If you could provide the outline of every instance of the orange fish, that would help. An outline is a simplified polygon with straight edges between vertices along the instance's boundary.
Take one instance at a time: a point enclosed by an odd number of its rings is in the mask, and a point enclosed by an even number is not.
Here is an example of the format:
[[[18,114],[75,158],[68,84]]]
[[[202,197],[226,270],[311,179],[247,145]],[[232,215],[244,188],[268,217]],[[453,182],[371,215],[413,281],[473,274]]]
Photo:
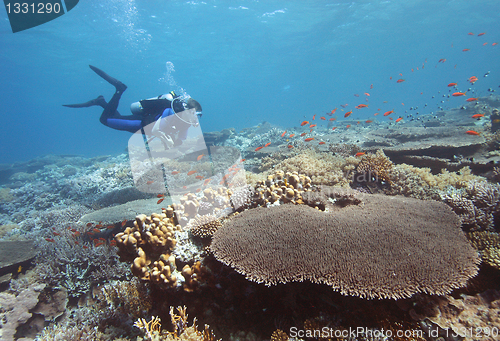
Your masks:
[[[303,126],[310,123],[308,122],[310,121],[303,121],[301,124],[301,126]]]
[[[448,87],[452,87],[457,85],[457,83],[450,83],[449,82]]]
[[[479,118],[484,117],[484,114],[476,114],[471,117],[473,118],[476,119],[474,118]]]
[[[373,116],[377,116],[379,113],[379,112],[377,112],[373,114],[375,115]]]
[[[346,129],[351,127],[351,125],[347,125],[346,128]]]
[[[318,143],[320,144],[318,145],[322,145],[326,143],[322,141]]]
[[[284,131],[281,135],[281,137],[284,137],[287,131]]]
[[[203,158],[204,154],[202,154],[197,157],[197,161],[199,161]]]
[[[366,92],[364,94],[369,97],[370,97],[370,94]]]
[[[95,233],[100,233],[101,232],[100,229],[94,228],[92,231]]]
[[[150,185],[154,183],[154,181],[148,181],[146,182],[148,186],[149,185]]]
[[[296,135],[294,134],[290,134],[289,137],[290,138],[294,137]]]
[[[359,157],[365,155],[365,153],[363,152],[359,152],[354,155],[357,157]]]
[[[322,117],[319,118],[322,120],[326,120],[326,118],[322,116]]]
[[[401,83],[405,81],[405,79],[399,79],[398,78],[397,83]]]
[[[345,113],[344,117],[346,118],[350,116],[352,114],[352,110],[350,111]]]
[[[259,147],[258,147],[254,150],[257,151],[258,151],[262,149],[263,148],[265,147],[261,146]]]
[[[194,174],[198,171],[193,170],[191,171],[190,171],[186,174],[189,176]]]
[[[369,106],[364,104],[360,104],[354,107],[357,109],[359,109],[368,107]]]
[[[482,44],[484,45],[482,46],[485,46],[489,43],[486,42]]]
[[[335,118],[330,118],[329,121],[335,121],[337,119]]]
[[[294,147],[292,145],[288,145],[288,148],[291,149]]]
[[[387,116],[393,113],[395,111],[393,110],[389,111],[388,111],[383,114],[383,116]]]
[[[370,89],[373,89],[373,84],[371,84],[370,87]]]
[[[52,232],[54,236],[60,236],[60,233],[54,232],[55,231]]]
[[[474,84],[478,79],[477,77],[473,76],[469,78],[468,81],[472,84]]]
[[[470,49],[466,48],[461,51],[465,52],[470,51]]]
[[[205,186],[213,179],[209,178],[204,181],[204,186]]]
[[[365,123],[371,123],[374,121],[370,120],[366,120]]]
[[[303,141],[308,142],[314,140],[314,138],[312,137],[308,138],[307,138]]]
[[[478,36],[482,36],[485,35],[485,32],[481,32],[483,33],[479,33]]]
[[[499,43],[496,42],[491,44],[493,45],[491,46],[495,46]]]
[[[247,160],[245,159],[241,159],[240,163],[241,162],[243,162]]]
[[[87,223],[86,226],[88,227],[90,227],[94,224],[92,223]]]
[[[394,121],[397,122],[398,122],[402,120],[404,118],[400,117]]]
[[[200,175],[197,175],[195,178],[199,180],[203,179],[204,177]]]
[[[442,63],[446,62],[446,59],[442,58],[443,59],[439,59],[438,62],[439,64],[441,62]]]
[[[55,240],[50,238],[46,238],[44,239],[48,242],[50,242],[54,243],[55,241]]]
[[[466,131],[466,134],[473,135],[480,135],[480,133],[472,130],[468,130],[470,131]]]
[[[473,32],[469,32],[468,35],[474,35],[474,33]]]
[[[157,198],[161,198],[165,196],[164,194],[159,194],[158,193]]]
[[[451,95],[455,97],[462,96],[466,95],[466,93],[462,92],[456,92]]]
[[[311,123],[310,128],[313,128],[317,126],[316,124],[312,124]]]
[[[305,132],[300,135],[302,137],[306,135],[307,133],[305,133]]]
[[[332,130],[334,130],[338,127],[332,127]]]
[[[157,203],[158,204],[159,204],[164,201],[164,198],[162,198],[158,200]]]
[[[172,171],[171,173],[172,175],[176,175],[180,173],[177,171]]]
[[[479,99],[477,98],[470,98],[466,99],[467,102],[471,102],[476,101]]]
[[[316,114],[314,114],[312,120],[315,120]]]
[[[331,110],[331,114],[330,112],[331,115],[335,114],[335,113],[337,109],[338,108],[333,108],[335,109]]]
[[[265,147],[269,147],[267,146],[271,145],[271,142],[268,142],[268,143],[263,146]]]

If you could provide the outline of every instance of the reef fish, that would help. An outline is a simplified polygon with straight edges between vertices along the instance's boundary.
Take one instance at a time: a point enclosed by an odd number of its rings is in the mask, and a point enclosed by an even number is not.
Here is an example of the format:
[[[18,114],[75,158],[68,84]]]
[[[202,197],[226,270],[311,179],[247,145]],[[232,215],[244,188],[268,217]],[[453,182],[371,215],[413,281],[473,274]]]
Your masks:
[[[472,130],[468,130],[467,132],[466,130],[466,134],[473,135],[480,135],[480,133]]]

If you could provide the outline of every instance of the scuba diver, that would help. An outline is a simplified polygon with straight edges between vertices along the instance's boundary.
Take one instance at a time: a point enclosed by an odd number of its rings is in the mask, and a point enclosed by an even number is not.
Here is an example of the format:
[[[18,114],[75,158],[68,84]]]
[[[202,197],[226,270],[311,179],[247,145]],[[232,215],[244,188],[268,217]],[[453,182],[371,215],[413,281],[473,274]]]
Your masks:
[[[199,125],[198,120],[202,115],[202,109],[200,104],[195,100],[190,98],[186,101],[182,99],[172,91],[170,93],[132,103],[130,108],[133,115],[123,116],[117,110],[120,99],[127,86],[118,80],[110,76],[103,71],[96,67],[89,65],[92,70],[105,80],[114,86],[116,90],[110,101],[107,103],[102,95],[94,99],[84,103],[63,105],[63,106],[73,108],[79,108],[95,106],[99,106],[104,109],[100,118],[100,122],[106,126],[115,129],[135,133],[141,129],[144,135],[144,128],[155,121],[150,131],[153,136],[159,138],[167,149],[181,144],[186,139],[188,130],[192,126],[196,127]]]

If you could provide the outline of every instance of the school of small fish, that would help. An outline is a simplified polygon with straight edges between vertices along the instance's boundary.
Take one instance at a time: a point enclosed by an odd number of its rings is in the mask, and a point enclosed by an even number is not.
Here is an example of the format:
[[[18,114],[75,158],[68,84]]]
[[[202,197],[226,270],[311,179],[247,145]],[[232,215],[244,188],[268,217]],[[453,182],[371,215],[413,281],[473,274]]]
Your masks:
[[[324,145],[326,142],[311,134],[320,122],[316,121],[317,114],[313,114],[309,119],[304,115],[305,120],[300,123],[300,127],[307,127],[310,131],[302,132],[296,137],[297,132],[287,135],[288,130],[283,131],[280,136],[286,140],[288,149],[294,148],[295,144],[301,141],[311,143],[316,140],[319,145]],[[457,98],[468,96],[464,101],[470,103],[474,102],[479,103],[479,97],[469,97],[469,93],[475,91],[470,88],[463,90],[459,90],[459,83],[466,87],[475,84],[478,80],[478,76],[471,76],[462,82],[454,81],[442,85],[450,89],[446,99]],[[393,108],[384,112],[382,108],[378,108],[373,115],[377,116],[383,111],[382,117],[385,117],[394,124],[404,124],[404,120],[403,115],[409,112]],[[320,121],[325,121],[333,131],[341,133],[346,132],[351,126],[351,124],[344,125],[344,129],[338,130],[339,126],[331,126],[331,122],[336,121],[338,117],[334,116],[337,112],[338,108],[336,107],[330,111],[325,113],[325,116],[320,116]],[[365,96],[365,103],[361,103],[354,106],[356,110],[364,109],[364,111],[370,108],[369,101],[374,99],[373,92],[378,88],[372,83],[369,87],[370,91],[355,93],[354,97],[359,98],[361,93]],[[405,86],[401,83],[410,83],[412,79],[410,72],[404,77],[402,71],[396,77],[390,76],[389,80],[401,85],[396,86]],[[339,105],[344,119],[350,119],[358,113],[354,110],[344,111],[349,105],[349,103],[344,103]],[[411,72],[421,71],[425,69],[428,63],[427,58],[417,67],[411,68]],[[449,58],[441,58],[437,61],[436,68],[440,65],[444,64],[453,59],[453,55]],[[472,135],[476,136],[481,134],[473,130],[464,130],[464,134]],[[363,123],[367,125],[374,122],[372,119],[356,121],[358,125]],[[271,142],[255,148],[255,152],[259,151],[266,147],[270,146]],[[472,119],[481,119],[484,115],[483,113],[473,114]],[[469,46],[462,49],[463,52],[472,51],[476,49]],[[485,36],[486,32],[478,33],[477,37]],[[470,31],[468,35],[472,36],[477,36]],[[413,121],[411,114],[406,116],[412,118],[407,121]],[[481,46],[487,46],[488,42],[484,42]],[[497,46],[496,42],[488,46]],[[487,78],[489,71],[483,76]],[[398,117],[388,117],[392,114]],[[387,100],[382,103],[389,104]],[[405,102],[400,104],[405,107]],[[458,66],[454,65],[454,70]],[[423,95],[424,91],[419,94]],[[290,141],[294,137],[296,138]],[[446,95],[441,96],[446,97]]]

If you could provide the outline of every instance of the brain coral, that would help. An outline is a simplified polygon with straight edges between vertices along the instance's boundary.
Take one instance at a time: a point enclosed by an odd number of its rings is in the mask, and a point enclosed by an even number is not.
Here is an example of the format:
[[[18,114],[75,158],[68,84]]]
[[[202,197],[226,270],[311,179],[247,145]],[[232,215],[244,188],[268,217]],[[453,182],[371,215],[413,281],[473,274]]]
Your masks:
[[[327,196],[324,189],[322,194],[329,198],[326,212],[304,205],[284,205],[267,208],[251,209],[233,217],[214,233],[211,249],[218,260],[234,268],[250,280],[268,285],[306,280],[329,285],[343,294],[369,298],[389,298],[396,299],[409,297],[416,293],[443,294],[465,285],[467,279],[477,274],[479,259],[477,254],[469,244],[460,228],[460,220],[445,204],[434,201],[423,201],[411,198],[364,194],[353,192],[357,200],[350,200],[339,205],[331,204],[333,198],[350,196],[344,192],[337,196],[332,188],[325,188],[330,192]]]

